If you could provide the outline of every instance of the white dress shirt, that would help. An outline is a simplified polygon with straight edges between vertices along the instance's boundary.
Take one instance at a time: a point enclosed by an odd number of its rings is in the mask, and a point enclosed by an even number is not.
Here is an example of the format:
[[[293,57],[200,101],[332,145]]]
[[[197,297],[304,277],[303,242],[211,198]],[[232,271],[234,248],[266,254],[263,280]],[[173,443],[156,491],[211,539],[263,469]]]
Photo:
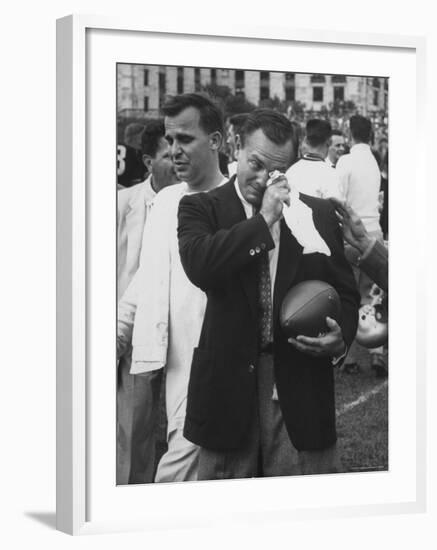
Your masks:
[[[271,290],[272,304],[273,302],[273,293],[276,275],[277,265],[278,261],[280,237],[280,222],[278,221],[271,226],[270,230],[275,246],[272,250],[269,251],[269,262],[271,285]],[[254,208],[251,204],[246,201],[241,192],[236,178],[234,182],[236,192],[243,206],[247,219],[251,218],[254,214]]]
[[[355,211],[362,220],[365,227],[368,232],[380,231],[379,216],[379,193],[381,181],[380,170],[368,144],[361,143],[353,146],[349,154],[342,155],[339,159],[336,166],[336,171],[339,175],[345,199]]]

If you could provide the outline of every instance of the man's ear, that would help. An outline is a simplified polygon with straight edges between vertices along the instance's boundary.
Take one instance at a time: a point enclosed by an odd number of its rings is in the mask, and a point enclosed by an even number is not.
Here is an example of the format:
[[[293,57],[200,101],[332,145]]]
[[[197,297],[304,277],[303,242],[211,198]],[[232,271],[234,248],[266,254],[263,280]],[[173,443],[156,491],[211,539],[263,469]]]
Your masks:
[[[221,147],[223,139],[223,138],[222,134],[218,131],[214,132],[212,132],[209,136],[209,138],[210,146],[212,150],[216,150],[218,151]]]
[[[240,135],[239,134],[235,134],[235,149],[234,154],[236,159],[238,159],[239,155],[240,152],[242,148],[242,144]]]
[[[142,159],[143,163],[146,167],[149,173],[151,172],[153,158],[149,155],[147,154],[143,154]]]

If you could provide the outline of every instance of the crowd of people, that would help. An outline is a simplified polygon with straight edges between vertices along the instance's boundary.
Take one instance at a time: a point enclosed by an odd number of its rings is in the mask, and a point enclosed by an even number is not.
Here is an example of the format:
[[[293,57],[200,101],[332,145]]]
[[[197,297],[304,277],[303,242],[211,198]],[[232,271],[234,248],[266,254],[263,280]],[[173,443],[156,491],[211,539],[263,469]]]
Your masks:
[[[388,150],[386,141],[378,155],[371,149],[372,123],[360,114],[350,117],[346,134],[334,129],[328,121],[316,118],[307,120],[303,135],[300,126],[274,110],[263,108],[230,117],[225,123],[219,107],[204,94],[188,93],[169,98],[162,108],[163,118],[125,128],[125,143],[118,150],[118,197],[117,448],[117,484],[327,473],[342,471],[337,444],[333,368],[352,374],[360,367],[353,351],[360,305],[367,303],[374,282],[387,292],[387,226],[383,226],[387,210]],[[316,337],[287,338],[280,327],[278,311],[286,292],[297,283],[314,279],[324,280],[337,290],[341,304],[341,320],[326,318],[326,332]],[[161,410],[166,411],[166,452],[156,455],[158,424]],[[370,350],[376,376],[388,376],[384,349]],[[128,157],[135,160],[135,169],[127,167]]]

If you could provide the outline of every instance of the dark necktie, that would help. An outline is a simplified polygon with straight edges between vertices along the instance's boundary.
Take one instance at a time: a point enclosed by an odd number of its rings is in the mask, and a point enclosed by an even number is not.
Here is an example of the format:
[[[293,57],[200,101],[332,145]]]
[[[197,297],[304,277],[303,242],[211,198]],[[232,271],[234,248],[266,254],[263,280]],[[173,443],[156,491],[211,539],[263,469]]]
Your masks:
[[[259,295],[259,333],[260,349],[263,350],[273,341],[273,322],[271,291],[271,284],[269,264],[269,255],[267,250],[260,255],[258,267],[259,277],[258,281]]]

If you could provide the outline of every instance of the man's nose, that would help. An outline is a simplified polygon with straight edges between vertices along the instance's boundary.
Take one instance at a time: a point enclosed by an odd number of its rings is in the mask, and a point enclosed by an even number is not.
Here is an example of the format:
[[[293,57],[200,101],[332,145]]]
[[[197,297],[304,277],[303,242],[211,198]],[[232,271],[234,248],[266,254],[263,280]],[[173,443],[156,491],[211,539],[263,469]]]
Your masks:
[[[173,158],[177,157],[180,153],[181,151],[180,146],[178,142],[175,141],[171,144],[170,149],[172,158]]]
[[[257,184],[261,187],[265,189],[267,187],[267,183],[269,179],[269,173],[266,169],[260,171],[257,178]]]

